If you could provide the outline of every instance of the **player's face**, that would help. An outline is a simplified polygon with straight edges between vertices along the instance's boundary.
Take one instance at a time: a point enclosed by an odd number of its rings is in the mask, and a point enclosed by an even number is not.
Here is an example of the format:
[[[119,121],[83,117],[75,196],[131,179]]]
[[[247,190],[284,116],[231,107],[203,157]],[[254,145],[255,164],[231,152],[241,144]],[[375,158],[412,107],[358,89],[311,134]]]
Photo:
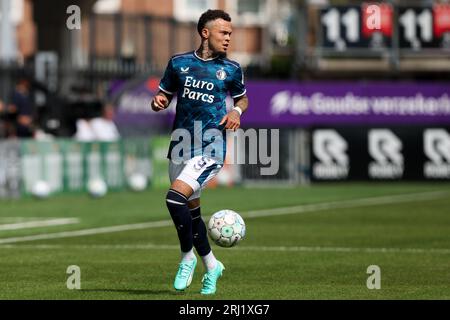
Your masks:
[[[218,54],[226,54],[228,49],[231,38],[232,28],[231,22],[226,21],[222,19],[217,19],[212,21],[209,28],[209,36],[208,40],[210,49]]]

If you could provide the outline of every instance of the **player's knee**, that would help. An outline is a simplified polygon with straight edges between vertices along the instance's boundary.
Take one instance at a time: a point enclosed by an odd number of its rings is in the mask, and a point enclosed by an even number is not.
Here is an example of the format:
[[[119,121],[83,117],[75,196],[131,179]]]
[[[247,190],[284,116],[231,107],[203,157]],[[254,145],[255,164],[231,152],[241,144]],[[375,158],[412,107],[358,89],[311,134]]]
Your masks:
[[[178,179],[174,181],[170,187],[170,189],[182,194],[189,198],[194,192],[193,188],[187,183],[181,180]]]
[[[200,207],[200,198],[194,198],[196,199],[191,199],[188,201],[188,205],[190,210],[194,210]]]
[[[167,194],[166,197],[166,203],[168,207],[175,206],[183,206],[187,204],[188,200],[186,196],[176,190],[170,189]]]

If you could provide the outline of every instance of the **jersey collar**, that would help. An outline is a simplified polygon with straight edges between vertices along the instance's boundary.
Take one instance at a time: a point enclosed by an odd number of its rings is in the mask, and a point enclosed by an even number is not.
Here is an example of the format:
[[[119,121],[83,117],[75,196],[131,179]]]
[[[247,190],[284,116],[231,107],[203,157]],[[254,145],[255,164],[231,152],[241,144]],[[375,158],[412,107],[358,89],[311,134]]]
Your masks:
[[[207,61],[211,61],[216,59],[220,57],[219,56],[213,57],[215,58],[204,59],[198,56],[196,52],[196,50],[193,51],[194,56],[200,60],[205,62]]]

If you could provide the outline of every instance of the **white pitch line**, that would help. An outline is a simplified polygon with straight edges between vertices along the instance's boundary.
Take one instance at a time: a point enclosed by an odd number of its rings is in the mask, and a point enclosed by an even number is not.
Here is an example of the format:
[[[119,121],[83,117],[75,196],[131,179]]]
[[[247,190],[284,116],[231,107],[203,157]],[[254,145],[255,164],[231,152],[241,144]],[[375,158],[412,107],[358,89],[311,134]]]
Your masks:
[[[16,223],[29,221],[34,220],[44,220],[44,218],[40,217],[0,217],[0,223]],[[55,219],[58,217],[47,217],[45,219]]]
[[[450,192],[446,191],[438,191],[436,192],[432,192],[411,194],[390,196],[386,196],[369,198],[355,199],[340,201],[324,203],[300,205],[291,207],[262,210],[258,210],[245,212],[245,217],[247,218],[295,214],[319,211],[331,209],[341,209],[358,207],[369,206],[375,206],[385,204],[391,204],[407,202],[413,202],[443,198],[450,196]]]
[[[238,246],[233,248],[233,250],[244,251],[255,251],[278,252],[323,252],[346,253],[397,253],[420,254],[450,254],[450,248],[384,248],[348,247],[332,247],[310,246]],[[50,245],[46,244],[40,245],[0,245],[0,249],[63,249],[67,250],[74,249],[85,250],[85,249],[108,250],[179,250],[179,245],[148,244],[139,244],[135,245],[131,244],[127,245],[103,245],[99,244],[93,245]],[[220,248],[219,249],[227,250],[228,249]]]
[[[307,213],[331,209],[338,209],[369,206],[375,206],[383,204],[391,204],[422,201],[435,199],[446,198],[450,196],[450,192],[446,191],[439,191],[435,192],[431,192],[377,197],[348,200],[318,204],[309,204],[290,207],[271,209],[251,211],[241,213],[244,218],[251,218],[292,214]],[[174,223],[170,220],[164,220],[160,221],[122,225],[89,229],[35,235],[0,239],[0,245],[4,244],[33,241],[83,236],[101,234],[125,231],[171,226]]]
[[[172,224],[172,221],[168,220],[164,220],[162,221],[123,225],[79,230],[35,235],[19,237],[8,238],[0,239],[0,245],[10,243],[24,242],[42,240],[63,238],[84,236],[100,234],[134,230],[168,226]]]
[[[79,223],[79,218],[57,218],[53,219],[37,220],[17,223],[4,224],[0,224],[0,231],[4,231],[24,229],[33,228],[43,227],[56,226],[62,225],[75,224]]]

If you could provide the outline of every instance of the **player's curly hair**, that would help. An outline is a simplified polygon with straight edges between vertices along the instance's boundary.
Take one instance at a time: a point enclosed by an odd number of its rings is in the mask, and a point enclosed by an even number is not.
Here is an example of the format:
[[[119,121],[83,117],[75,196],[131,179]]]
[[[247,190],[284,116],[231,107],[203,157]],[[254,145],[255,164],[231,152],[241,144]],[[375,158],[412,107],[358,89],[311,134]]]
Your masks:
[[[200,17],[198,22],[197,29],[198,32],[201,36],[201,32],[205,26],[209,21],[213,21],[217,19],[222,19],[226,21],[231,22],[231,18],[229,14],[222,10],[207,10],[207,11],[203,13]]]

